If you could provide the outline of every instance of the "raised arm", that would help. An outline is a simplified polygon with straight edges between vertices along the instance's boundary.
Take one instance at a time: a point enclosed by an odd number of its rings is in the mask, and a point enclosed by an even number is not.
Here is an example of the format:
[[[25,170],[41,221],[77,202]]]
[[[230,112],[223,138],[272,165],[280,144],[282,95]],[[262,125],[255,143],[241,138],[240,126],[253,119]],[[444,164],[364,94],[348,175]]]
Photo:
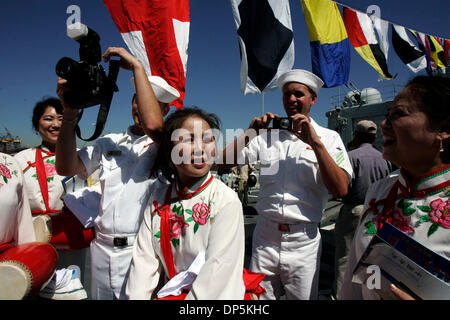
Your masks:
[[[141,62],[131,54],[127,50],[123,48],[109,47],[103,56],[105,62],[109,61],[111,56],[118,56],[121,58],[120,65],[124,69],[133,71],[135,84],[138,109],[143,130],[153,140],[157,142],[163,127],[163,114],[159,103],[155,95],[144,68]]]
[[[56,160],[55,164],[57,173],[63,176],[71,176],[77,174],[84,177],[87,175],[86,169],[82,161],[77,154],[77,150],[75,128],[77,122],[79,110],[72,108],[64,101],[63,94],[67,89],[66,86],[67,81],[61,78],[58,78],[57,93],[61,101],[64,110],[62,123],[56,146]]]

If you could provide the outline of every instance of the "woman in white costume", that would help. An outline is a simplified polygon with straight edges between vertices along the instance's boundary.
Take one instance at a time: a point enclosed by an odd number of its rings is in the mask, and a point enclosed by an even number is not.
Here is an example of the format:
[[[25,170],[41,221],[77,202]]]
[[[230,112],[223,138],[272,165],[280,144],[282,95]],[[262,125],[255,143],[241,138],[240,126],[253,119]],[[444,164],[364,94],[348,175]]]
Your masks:
[[[44,214],[55,211],[59,211],[63,208],[64,204],[61,198],[64,192],[63,186],[61,182],[65,177],[57,174],[55,168],[55,148],[63,115],[63,110],[60,101],[56,98],[46,98],[36,104],[33,110],[32,124],[35,132],[39,134],[42,140],[39,146],[30,148],[22,151],[15,155],[15,158],[18,162],[23,172],[28,191],[28,196],[33,216],[40,214]],[[40,162],[42,164],[47,182],[47,190],[48,196],[44,197],[38,179],[38,173]]]
[[[32,221],[31,213],[26,190],[23,181],[23,176],[17,161],[11,156],[0,152],[0,204],[2,209],[0,211],[0,246],[5,246],[9,244],[15,245],[35,241],[35,234]]]
[[[14,156],[18,163],[22,171],[27,190],[27,195],[33,217],[41,215],[46,215],[55,214],[62,211],[64,206],[62,199],[64,192],[62,181],[65,177],[57,174],[55,167],[55,149],[61,126],[63,115],[63,109],[59,99],[50,97],[38,102],[35,106],[33,110],[32,122],[33,128],[40,136],[42,140],[39,146],[30,148],[22,151]],[[85,263],[87,249],[71,251],[58,250],[58,261],[57,268],[62,270],[71,265],[77,265],[81,270],[81,275],[84,275]],[[76,288],[71,287],[63,290],[56,295],[52,292],[45,296],[54,299],[81,299],[86,298],[86,293],[78,280],[73,280],[77,282]],[[79,272],[67,269],[64,277],[68,278],[70,274]],[[45,239],[37,239],[42,241]]]
[[[446,259],[450,259],[450,202],[449,198],[450,182],[450,147],[449,143],[450,131],[450,78],[419,76],[411,80],[407,85],[395,98],[386,115],[386,119],[381,124],[383,139],[383,158],[398,165],[401,169],[378,181],[370,187],[366,196],[363,213],[351,247],[342,288],[340,292],[340,299],[388,299],[394,297],[401,299],[411,299],[412,295],[392,284],[382,293],[365,285],[352,282],[353,270],[373,237],[386,223],[390,223],[424,246]]]
[[[149,203],[133,251],[133,258],[126,290],[128,299],[151,299],[156,297],[179,296],[188,299],[243,299],[245,291],[243,279],[244,247],[245,240],[242,207],[236,193],[210,174],[210,170],[215,154],[215,142],[213,130],[219,128],[219,119],[214,115],[208,114],[196,108],[185,108],[172,113],[164,123],[163,135],[153,171],[153,176],[158,176],[158,169],[163,173],[159,180],[152,185]],[[162,274],[167,275],[165,280],[173,279],[157,295],[156,288]],[[191,279],[180,283],[176,281],[178,278]]]
[[[0,152],[0,270],[0,300],[22,299],[39,290],[39,286],[49,280],[54,271],[56,263],[56,252],[50,245],[42,243],[36,243],[35,233],[26,188],[23,182],[23,176],[17,161],[11,156]],[[54,261],[39,261],[36,266],[35,260],[41,258],[43,253]],[[18,248],[25,248],[26,245],[26,254]]]

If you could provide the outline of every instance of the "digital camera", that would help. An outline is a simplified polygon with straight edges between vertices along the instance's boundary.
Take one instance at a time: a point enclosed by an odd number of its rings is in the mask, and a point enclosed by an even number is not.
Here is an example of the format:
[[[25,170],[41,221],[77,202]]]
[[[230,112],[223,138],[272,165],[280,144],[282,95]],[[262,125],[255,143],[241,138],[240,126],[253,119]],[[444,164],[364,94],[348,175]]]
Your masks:
[[[275,117],[273,120],[273,129],[277,129],[292,130],[293,128],[293,122],[291,118],[283,117]]]
[[[79,54],[80,60],[79,62],[67,57],[60,58],[56,66],[56,74],[60,77],[67,80],[67,89],[63,97],[67,104],[74,108],[80,109],[100,104],[107,103],[108,97],[112,97],[112,92],[118,91],[115,81],[111,81],[105,72],[104,68],[98,64],[101,60],[102,55],[99,36],[95,31],[80,23],[78,23],[67,27],[67,36],[80,43]]]

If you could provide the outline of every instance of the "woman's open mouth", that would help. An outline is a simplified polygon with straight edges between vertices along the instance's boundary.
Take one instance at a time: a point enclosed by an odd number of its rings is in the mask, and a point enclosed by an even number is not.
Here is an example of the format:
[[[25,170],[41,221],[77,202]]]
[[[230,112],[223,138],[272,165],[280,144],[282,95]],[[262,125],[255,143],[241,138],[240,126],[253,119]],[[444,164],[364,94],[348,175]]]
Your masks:
[[[396,142],[396,139],[392,137],[388,136],[383,136],[384,144],[383,142],[383,147],[392,145],[393,144]]]
[[[193,166],[196,168],[202,168],[206,165],[206,161],[202,158],[194,158],[192,161]]]
[[[54,130],[52,131],[48,131],[50,135],[54,136],[58,136],[59,134],[59,130]]]
[[[202,163],[195,163],[192,165],[196,168],[200,169],[206,166],[206,163],[204,162]]]

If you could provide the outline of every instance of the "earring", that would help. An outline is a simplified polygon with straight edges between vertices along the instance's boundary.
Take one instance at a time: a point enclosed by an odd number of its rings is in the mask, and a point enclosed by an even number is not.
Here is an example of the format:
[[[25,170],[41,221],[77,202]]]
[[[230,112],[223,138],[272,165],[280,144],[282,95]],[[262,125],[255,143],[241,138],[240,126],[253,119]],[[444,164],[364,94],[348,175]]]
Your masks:
[[[439,150],[441,153],[444,152],[443,143],[442,142],[442,138],[440,141],[440,150]]]

